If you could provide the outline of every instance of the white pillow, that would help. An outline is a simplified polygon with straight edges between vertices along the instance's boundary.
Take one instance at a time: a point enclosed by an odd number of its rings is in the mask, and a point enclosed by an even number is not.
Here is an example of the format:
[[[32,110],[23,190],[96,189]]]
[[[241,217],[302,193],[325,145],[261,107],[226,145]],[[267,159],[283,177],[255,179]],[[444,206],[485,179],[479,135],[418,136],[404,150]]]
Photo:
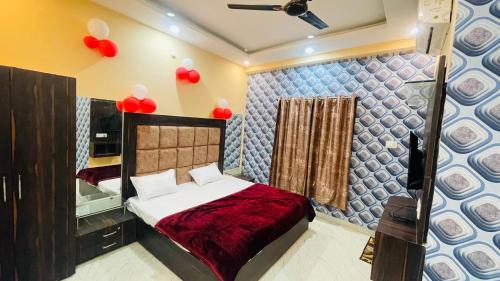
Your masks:
[[[137,192],[140,201],[145,201],[150,199],[156,197],[177,192],[178,191],[176,183],[175,171],[176,170],[172,169],[158,174],[136,177],[130,177],[131,180]]]
[[[212,163],[212,164],[202,167],[194,169],[192,169],[189,173],[194,180],[198,185],[203,185],[220,180],[224,178],[220,171],[219,171],[218,167],[216,163]]]

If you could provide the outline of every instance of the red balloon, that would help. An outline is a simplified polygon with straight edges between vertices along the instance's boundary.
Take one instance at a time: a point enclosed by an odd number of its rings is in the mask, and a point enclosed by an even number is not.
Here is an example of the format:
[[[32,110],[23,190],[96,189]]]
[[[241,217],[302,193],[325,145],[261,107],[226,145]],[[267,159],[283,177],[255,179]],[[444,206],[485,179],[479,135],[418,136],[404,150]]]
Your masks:
[[[126,98],[125,99],[123,102],[123,107],[126,112],[130,112],[132,113],[137,111],[140,107],[140,101],[138,100],[134,97],[131,96]]]
[[[223,111],[223,119],[227,119],[226,120],[231,118],[233,113],[232,112],[229,108],[224,108]]]
[[[147,113],[153,113],[156,109],[156,104],[152,99],[148,98],[144,98],[141,102],[140,107],[142,111],[142,112]]]
[[[213,111],[213,117],[219,119],[224,119],[224,109],[220,107],[216,107]]]
[[[182,80],[186,79],[187,77],[188,79],[188,71],[187,69],[183,67],[178,67],[176,71],[176,75],[177,79]]]
[[[116,101],[116,107],[118,111],[122,112],[123,110],[123,102],[121,101]]]
[[[189,70],[188,77],[188,81],[192,83],[198,83],[201,77],[200,76],[199,72],[195,70],[191,70],[190,72]]]
[[[86,36],[85,36],[83,40],[84,44],[89,48],[93,49],[99,47],[100,43],[100,41],[96,38],[90,35]]]
[[[99,50],[103,56],[108,57],[113,57],[117,55],[118,51],[118,49],[115,43],[110,40],[104,39],[106,40],[101,40],[99,43]]]

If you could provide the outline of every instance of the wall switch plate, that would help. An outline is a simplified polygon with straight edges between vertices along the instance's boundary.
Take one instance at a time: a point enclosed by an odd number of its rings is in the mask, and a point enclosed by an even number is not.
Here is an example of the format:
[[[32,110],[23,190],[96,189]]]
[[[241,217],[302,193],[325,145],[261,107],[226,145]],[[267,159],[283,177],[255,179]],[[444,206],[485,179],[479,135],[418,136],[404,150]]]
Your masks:
[[[398,147],[397,142],[395,141],[386,141],[385,147],[390,149],[394,149]]]

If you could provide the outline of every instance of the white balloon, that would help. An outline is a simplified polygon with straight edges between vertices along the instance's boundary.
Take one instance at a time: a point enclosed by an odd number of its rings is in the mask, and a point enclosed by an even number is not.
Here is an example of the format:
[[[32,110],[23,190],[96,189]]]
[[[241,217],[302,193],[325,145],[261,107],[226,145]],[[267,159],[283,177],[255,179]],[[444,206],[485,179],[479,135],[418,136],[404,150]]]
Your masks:
[[[139,100],[142,100],[147,96],[148,92],[148,88],[145,86],[141,84],[135,84],[132,90],[133,96]]]
[[[226,99],[222,98],[220,100],[219,98],[218,105],[219,107],[223,108],[227,108],[228,106],[228,101]]]
[[[92,18],[88,21],[87,26],[88,30],[91,35],[100,40],[102,40],[108,38],[109,36],[110,31],[108,26],[107,23],[100,19],[94,18]]]
[[[193,63],[192,59],[188,58],[184,58],[182,61],[182,66],[188,70],[192,70],[193,68]]]

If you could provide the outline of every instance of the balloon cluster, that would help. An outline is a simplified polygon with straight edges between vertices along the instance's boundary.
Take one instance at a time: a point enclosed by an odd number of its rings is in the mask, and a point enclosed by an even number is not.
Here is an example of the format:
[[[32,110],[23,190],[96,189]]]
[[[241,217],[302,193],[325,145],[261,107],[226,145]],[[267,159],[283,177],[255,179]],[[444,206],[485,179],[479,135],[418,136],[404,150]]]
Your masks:
[[[122,101],[117,101],[116,106],[119,111],[123,111],[133,113],[137,112],[148,113],[153,113],[156,109],[156,103],[152,99],[145,97],[148,95],[148,91],[147,87],[141,84],[138,84],[133,87],[132,91],[133,95],[126,98]]]
[[[193,68],[193,63],[192,59],[188,58],[186,58],[182,60],[182,66],[177,68],[176,72],[176,76],[178,80],[186,80],[190,82],[191,83],[197,83],[200,81],[201,77],[198,71],[194,69]]]
[[[95,18],[88,20],[87,27],[90,34],[84,37],[83,41],[86,46],[91,49],[98,49],[101,54],[106,57],[115,57],[118,53],[118,48],[115,43],[108,39],[110,33],[108,25],[102,20]]]
[[[212,112],[214,118],[219,119],[227,120],[231,118],[233,114],[231,110],[231,109],[228,108],[228,101],[223,98],[218,101],[218,105]]]

